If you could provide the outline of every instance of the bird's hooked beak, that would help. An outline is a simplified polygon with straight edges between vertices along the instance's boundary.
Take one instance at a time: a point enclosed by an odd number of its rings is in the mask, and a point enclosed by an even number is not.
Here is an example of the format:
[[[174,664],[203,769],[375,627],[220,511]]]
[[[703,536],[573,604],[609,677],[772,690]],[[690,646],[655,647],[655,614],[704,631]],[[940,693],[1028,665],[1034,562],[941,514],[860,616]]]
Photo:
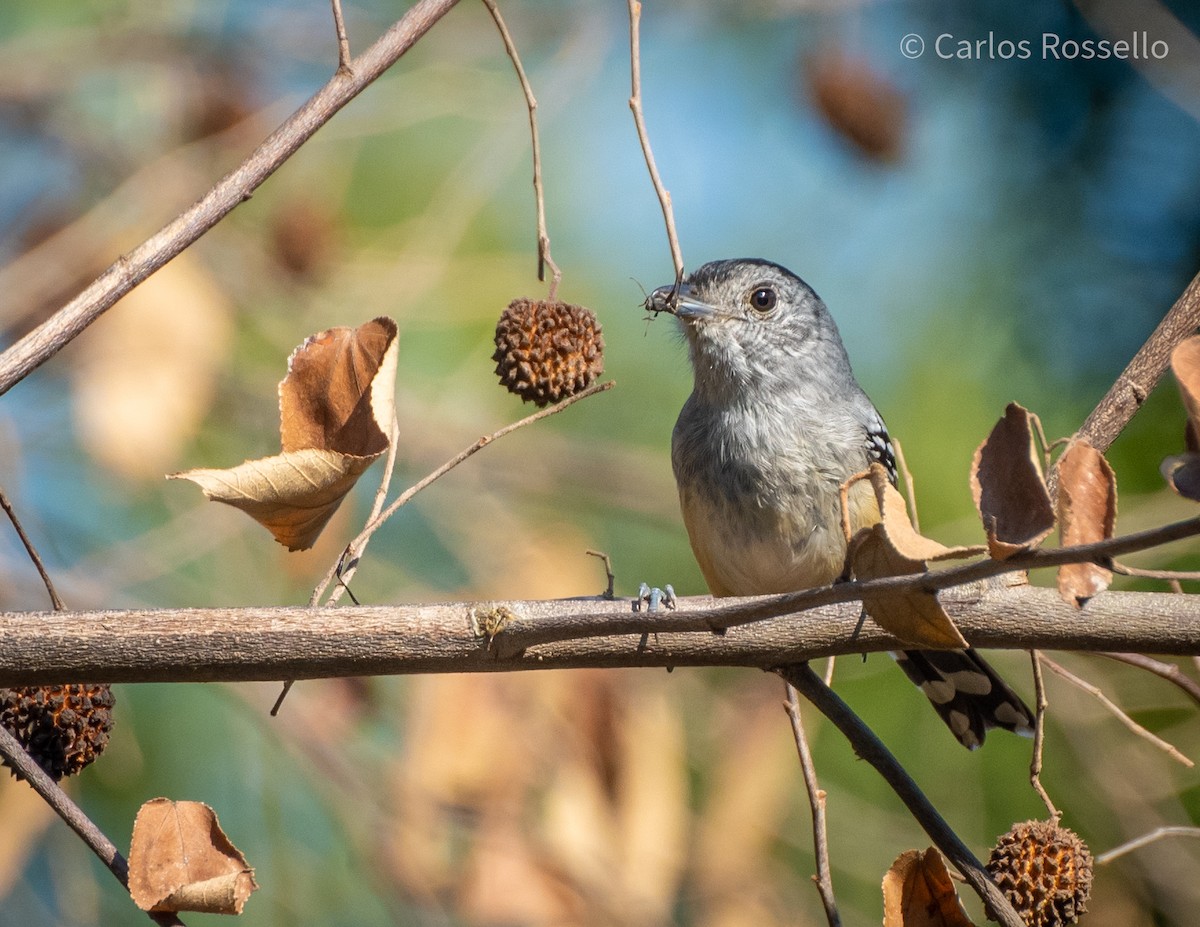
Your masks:
[[[685,282],[677,287],[669,285],[657,288],[650,295],[646,303],[647,309],[656,312],[666,312],[674,315],[686,322],[703,320],[722,314],[716,308],[694,297],[692,287]]]

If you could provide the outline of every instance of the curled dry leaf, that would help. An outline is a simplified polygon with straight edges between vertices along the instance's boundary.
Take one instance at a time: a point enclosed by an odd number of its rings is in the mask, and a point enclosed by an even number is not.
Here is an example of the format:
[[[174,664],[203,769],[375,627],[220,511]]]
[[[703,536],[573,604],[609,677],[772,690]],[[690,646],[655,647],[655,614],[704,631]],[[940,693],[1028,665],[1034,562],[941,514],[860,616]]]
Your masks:
[[[1058,515],[1062,544],[1066,546],[1091,543],[1113,537],[1117,500],[1116,480],[1113,469],[1101,453],[1084,439],[1071,443],[1058,462]],[[1107,588],[1112,578],[1112,572],[1094,563],[1066,564],[1058,569],[1057,583],[1059,594],[1068,603],[1080,606],[1085,600]]]
[[[974,927],[959,901],[953,882],[938,851],[931,847],[925,851],[907,850],[897,858],[883,878],[884,916],[883,927]]]
[[[203,803],[156,798],[143,804],[135,820],[129,857],[129,889],[134,902],[144,911],[197,911],[222,914],[240,914],[248,897],[258,888],[246,859],[224,834],[212,808]]]
[[[1180,495],[1193,501],[1200,501],[1200,455],[1197,451],[1196,433],[1200,427],[1200,334],[1184,340],[1172,351],[1171,364],[1189,417],[1186,431],[1187,453],[1168,457],[1163,461],[1160,469],[1165,480]]]
[[[1054,512],[1034,443],[1030,421],[1032,413],[1015,403],[1010,403],[989,436],[976,450],[971,470],[972,494],[987,533],[989,554],[995,559],[1002,560],[1037,547],[1048,536],[1054,525]]]
[[[271,531],[277,541],[294,551],[310,548],[336,509],[362,473],[387,450],[394,425],[394,389],[397,357],[395,321],[379,317],[356,328],[335,328],[310,336],[293,353],[288,361],[289,373],[279,385],[282,455],[247,462],[230,469],[196,469],[171,476],[195,481],[209,499],[232,505],[248,513]]]
[[[947,547],[918,533],[913,527],[901,495],[892,485],[885,469],[880,464],[873,464],[868,475],[879,505],[881,520],[876,524],[859,532],[852,542],[850,557],[855,576],[862,580],[921,573],[927,571],[926,561],[973,556],[983,551],[980,547]],[[934,593],[920,592],[869,596],[864,598],[864,605],[868,613],[881,627],[912,645],[933,648],[966,648],[967,643],[942,607]]]

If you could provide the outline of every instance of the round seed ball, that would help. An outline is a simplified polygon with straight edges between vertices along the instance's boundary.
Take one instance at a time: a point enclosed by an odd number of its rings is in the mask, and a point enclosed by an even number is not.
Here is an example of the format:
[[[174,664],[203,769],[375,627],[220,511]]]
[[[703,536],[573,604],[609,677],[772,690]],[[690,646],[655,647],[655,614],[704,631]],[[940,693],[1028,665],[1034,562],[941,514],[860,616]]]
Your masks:
[[[592,311],[584,307],[553,301],[537,301],[520,297],[510,303],[498,321],[495,334],[496,352],[492,355],[501,384],[524,400],[543,406],[565,399],[590,385],[603,371],[603,341],[600,325]]]
[[[73,685],[23,687],[0,689],[0,723],[12,733],[36,762],[55,780],[77,773],[94,761],[105,748],[112,725],[112,710],[115,700],[109,685]]]
[[[1075,923],[1085,911],[1092,881],[1092,856],[1087,847],[1075,833],[1052,822],[1030,821],[1017,824],[999,839],[988,860],[987,868],[1004,894],[1029,927],[1058,927]]]

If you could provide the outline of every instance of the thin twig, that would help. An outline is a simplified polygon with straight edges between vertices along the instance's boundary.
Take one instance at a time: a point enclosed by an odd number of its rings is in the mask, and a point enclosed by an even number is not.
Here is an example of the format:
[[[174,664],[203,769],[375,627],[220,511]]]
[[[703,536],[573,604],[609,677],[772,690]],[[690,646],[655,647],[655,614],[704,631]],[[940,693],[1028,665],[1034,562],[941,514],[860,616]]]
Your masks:
[[[343,580],[348,582],[355,572],[364,550],[372,535],[402,507],[421,491],[488,445],[512,432],[563,411],[577,402],[609,389],[615,385],[615,380],[595,384],[557,403],[501,428],[489,435],[483,436],[404,491],[383,511],[368,522],[362,531],[346,548],[348,555],[344,561]],[[324,589],[332,580],[336,572],[336,563],[326,575],[315,594],[318,600]]]
[[[1039,658],[1053,671],[1071,683],[1094,697],[1131,731],[1154,745],[1185,766],[1190,768],[1194,766],[1193,761],[1180,752],[1176,747],[1149,731],[1130,717],[1097,687],[1076,675],[1043,654],[1039,654]]]
[[[1105,864],[1121,856],[1155,842],[1165,837],[1176,836],[1200,837],[1200,827],[1182,826],[1163,826],[1151,832],[1120,845],[1095,857],[1095,863],[1100,864]]]
[[[543,409],[479,439],[406,490],[385,510],[375,513],[357,537],[350,542],[314,590],[310,598],[310,605],[316,605],[335,577],[342,581],[329,598],[332,603],[340,595],[339,590],[347,585],[355,573],[371,537],[392,515],[411,500],[415,495],[486,446],[514,431],[557,413],[583,399],[614,387],[615,380],[595,384],[552,406]],[[289,679],[284,681],[281,691],[269,713],[273,716],[277,714],[295,680]]]
[[[1131,653],[1105,652],[1098,655],[1146,670],[1176,685],[1196,703],[1200,705],[1200,683],[1183,673],[1178,665],[1154,659],[1143,654]]]
[[[511,34],[494,0],[483,0],[501,35],[508,55],[514,66],[526,100],[532,140],[533,180],[536,204],[538,247],[538,279],[544,282],[546,266],[550,268],[552,276],[548,297],[551,301],[555,300],[562,273],[552,258],[546,220],[539,134],[536,113],[538,105]]]
[[[458,0],[418,0],[384,35],[352,62],[351,75],[337,74],[253,151],[243,162],[161,230],[117,260],[92,283],[38,327],[0,354],[0,396],[63,348],[132,289],[196,241],[245,200],[345,105],[387,70],[456,4]]]
[[[1113,560],[1106,565],[1115,573],[1132,577],[1154,579],[1168,581],[1200,581],[1200,571],[1177,571],[1146,569],[1129,566]]]
[[[606,590],[601,594],[604,599],[608,600],[612,600],[614,596],[615,575],[613,570],[610,556],[605,552],[589,549],[584,554],[601,559],[604,565],[607,582]]]
[[[26,551],[43,582],[55,611],[64,611],[66,607],[56,590],[48,573],[36,549],[24,529],[8,497],[0,487],[0,503],[12,524]]]
[[[341,4],[341,0],[331,0],[337,38],[339,60],[338,73],[349,75],[353,74],[349,41]]]
[[[19,774],[100,859],[124,887],[128,890],[129,869],[127,861],[112,842],[62,789],[57,782],[32,759],[14,735],[0,724],[0,755],[6,764]],[[150,918],[164,927],[182,927],[182,921],[172,913],[147,912]]]
[[[797,748],[811,811],[814,846],[817,872],[813,879],[821,898],[830,927],[840,927],[841,921],[834,894],[830,867],[826,820],[826,794],[819,786],[811,752],[803,726],[797,691],[791,683],[785,681],[785,708],[788,714]]]
[[[969,885],[980,896],[992,917],[1005,927],[1025,927],[1025,923],[995,884],[983,865],[950,827],[897,760],[874,733],[837,694],[824,685],[808,663],[780,667],[777,672],[820,710],[845,736],[858,756],[872,765],[882,776],[943,854],[962,874]]]
[[[826,664],[825,671],[822,678],[825,685],[830,687],[832,684],[836,662],[836,656],[831,656],[827,659]]]
[[[652,182],[660,203],[663,214],[676,277],[675,285],[676,290],[683,281],[684,267],[675,224],[670,194],[663,185],[654,157],[645,124],[642,102],[640,58],[640,19],[642,4],[637,0],[628,0],[630,27],[631,69],[631,94],[629,105],[632,112],[638,137]]]
[[[1043,766],[1043,753],[1046,710],[1048,706],[1038,650],[1030,650],[1036,697],[1036,710],[1034,740],[1030,770],[1030,783],[1043,801],[1052,820],[1056,822],[1061,818],[1061,814],[1051,800],[1040,779]]]

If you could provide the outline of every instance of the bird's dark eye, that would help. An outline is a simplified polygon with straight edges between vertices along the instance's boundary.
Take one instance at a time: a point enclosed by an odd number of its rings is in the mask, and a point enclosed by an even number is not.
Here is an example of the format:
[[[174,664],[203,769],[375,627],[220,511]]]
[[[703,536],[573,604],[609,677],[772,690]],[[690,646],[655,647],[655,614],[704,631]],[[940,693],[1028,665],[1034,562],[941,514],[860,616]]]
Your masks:
[[[777,293],[772,287],[762,286],[757,288],[750,294],[749,301],[752,308],[756,311],[762,313],[766,313],[775,307],[777,300]]]

